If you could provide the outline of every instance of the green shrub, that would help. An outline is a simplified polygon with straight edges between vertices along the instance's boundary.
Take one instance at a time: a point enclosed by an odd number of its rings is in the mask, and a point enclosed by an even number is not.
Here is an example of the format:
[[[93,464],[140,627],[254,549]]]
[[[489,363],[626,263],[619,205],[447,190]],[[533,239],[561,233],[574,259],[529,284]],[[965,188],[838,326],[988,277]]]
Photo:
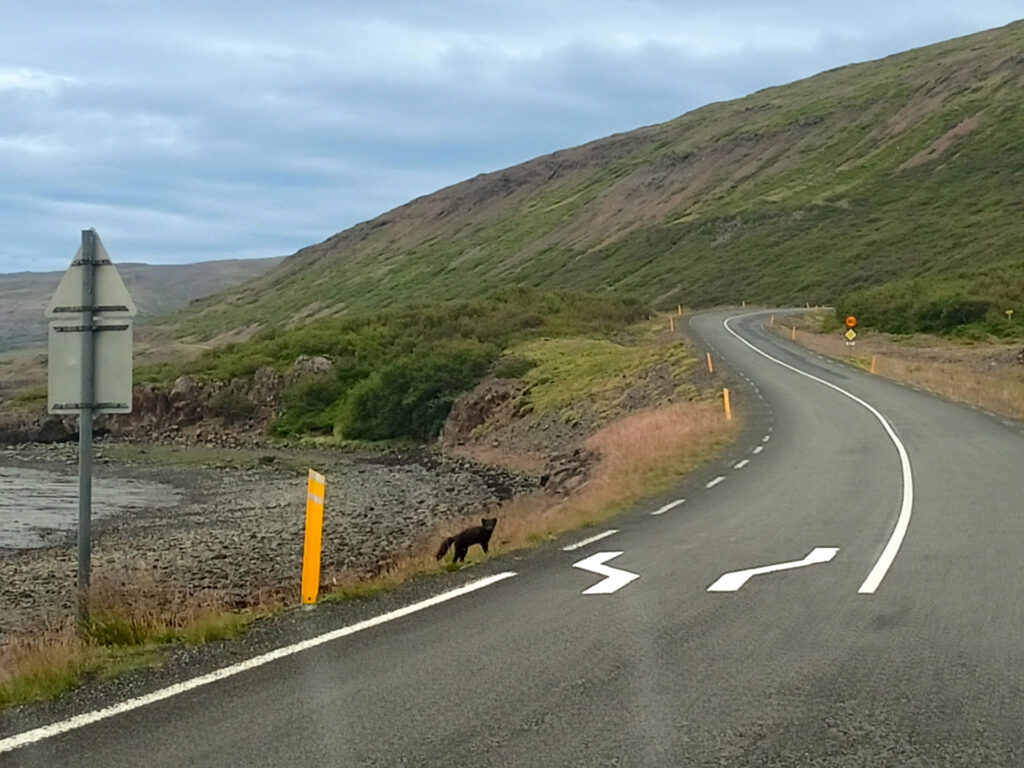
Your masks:
[[[378,440],[404,438],[425,441],[435,438],[440,431],[455,398],[479,380],[498,352],[497,347],[470,340],[463,340],[436,345],[418,354],[407,355],[385,364],[350,390],[340,410],[335,433],[347,439]]]
[[[497,364],[494,371],[494,376],[503,379],[515,379],[520,378],[534,368],[538,364],[534,361],[525,357],[513,356],[502,358]]]
[[[843,298],[837,305],[836,316],[840,318],[851,314],[857,316],[863,326],[890,333],[905,334],[922,332],[926,333],[947,334],[963,327],[983,322],[993,309],[991,301],[977,296],[975,287],[969,283],[959,282],[935,283],[923,280],[889,282],[879,286],[854,292]]]
[[[329,434],[332,430],[335,417],[334,410],[345,389],[345,382],[333,374],[320,374],[299,379],[284,391],[281,398],[282,414],[273,424],[272,431],[276,434],[286,436],[306,433],[317,434]]]

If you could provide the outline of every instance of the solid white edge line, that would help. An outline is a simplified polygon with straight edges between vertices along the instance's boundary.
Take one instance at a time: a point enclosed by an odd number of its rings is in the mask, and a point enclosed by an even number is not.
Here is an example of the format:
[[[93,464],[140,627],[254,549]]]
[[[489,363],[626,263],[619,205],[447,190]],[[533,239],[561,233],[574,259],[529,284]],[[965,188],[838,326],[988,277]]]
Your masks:
[[[677,499],[662,506],[650,513],[650,515],[660,515],[686,502],[686,499]]]
[[[612,535],[618,532],[618,529],[610,529],[603,532],[569,545],[562,547],[562,551],[572,551],[583,547],[587,545]]]
[[[858,591],[861,594],[874,594],[897,555],[908,528],[913,506],[913,481],[911,467],[906,449],[882,414],[867,402],[840,387],[779,360],[753,345],[729,327],[729,322],[741,316],[736,315],[723,320],[724,328],[737,339],[754,351],[775,363],[832,389],[855,401],[872,413],[881,424],[896,448],[900,459],[903,485],[903,497],[898,517],[892,533],[879,558]]]
[[[706,484],[706,488],[710,489],[727,479],[723,476],[719,476],[714,479],[710,481]]]
[[[372,618],[290,645],[269,652],[192,679],[107,707],[14,735],[0,740],[0,754],[139,708],[264,665],[354,633],[377,626],[475,591],[516,575],[515,571],[508,571],[471,582],[455,589]]]

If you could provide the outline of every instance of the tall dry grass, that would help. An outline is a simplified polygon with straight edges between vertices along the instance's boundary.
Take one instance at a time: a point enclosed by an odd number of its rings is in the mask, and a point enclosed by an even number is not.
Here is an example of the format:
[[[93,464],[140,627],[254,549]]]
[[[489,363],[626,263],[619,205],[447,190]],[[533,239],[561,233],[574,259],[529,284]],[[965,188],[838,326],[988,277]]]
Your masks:
[[[676,403],[631,414],[604,427],[586,441],[585,446],[600,456],[584,485],[568,498],[540,492],[510,500],[492,510],[499,518],[491,551],[507,551],[523,548],[570,530],[602,521],[642,499],[670,486],[701,463],[717,456],[739,428],[739,418],[726,422],[721,402],[704,400]],[[439,529],[432,538],[434,545],[444,534]],[[470,561],[483,559],[475,549]],[[474,519],[466,519],[466,525],[479,523]]]
[[[95,579],[88,596],[88,619],[79,626],[69,618],[5,637],[0,650],[0,706],[56,697],[93,676],[109,676],[152,663],[160,658],[160,648],[172,643],[199,644],[237,636],[257,617],[271,614],[283,604],[282,595],[268,591],[257,593],[243,609],[220,593],[212,590],[196,593],[155,582],[151,576],[127,571],[120,574],[101,574]]]

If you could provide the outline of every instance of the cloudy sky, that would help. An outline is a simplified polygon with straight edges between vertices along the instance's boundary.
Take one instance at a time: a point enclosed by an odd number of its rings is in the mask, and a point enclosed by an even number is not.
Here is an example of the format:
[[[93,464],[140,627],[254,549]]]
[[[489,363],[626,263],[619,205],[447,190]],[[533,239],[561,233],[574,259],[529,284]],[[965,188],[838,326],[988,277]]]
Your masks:
[[[861,0],[855,3],[824,0],[372,0],[228,3],[197,0],[193,2],[0,0],[0,272],[65,268],[85,227],[96,226],[114,260],[168,263],[287,254],[418,196],[474,175],[620,131],[667,120],[710,101],[729,99],[829,69],[1005,24],[1024,14],[1020,0]]]

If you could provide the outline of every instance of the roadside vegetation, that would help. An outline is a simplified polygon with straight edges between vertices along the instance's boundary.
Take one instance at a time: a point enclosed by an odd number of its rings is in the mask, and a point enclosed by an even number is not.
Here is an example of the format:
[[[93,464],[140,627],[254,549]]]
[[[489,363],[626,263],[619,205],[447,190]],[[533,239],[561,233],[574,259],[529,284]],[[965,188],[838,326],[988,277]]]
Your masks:
[[[536,492],[514,498],[461,521],[454,520],[425,533],[408,551],[396,552],[369,573],[323,573],[322,601],[359,599],[395,588],[411,578],[470,566],[484,557],[474,549],[464,566],[433,560],[438,539],[486,514],[500,518],[489,556],[535,545],[575,528],[594,524],[669,486],[702,463],[717,456],[733,438],[741,420],[725,421],[716,385],[695,379],[695,360],[679,337],[665,332],[663,319],[648,321],[646,311],[630,302],[598,306],[583,298],[555,302],[550,296],[518,291],[519,301],[489,309],[479,304],[410,309],[401,319],[403,333],[394,332],[381,317],[340,326],[350,333],[342,346],[326,346],[334,335],[319,336],[304,328],[215,353],[198,360],[206,374],[237,375],[277,360],[281,365],[297,354],[338,354],[338,349],[376,349],[364,371],[387,366],[385,349],[431,347],[461,361],[462,343],[484,344],[475,334],[500,326],[486,365],[478,373],[522,382],[521,419],[553,418],[564,424],[582,418],[593,428],[580,447],[597,457],[584,483],[571,493]],[[298,604],[297,584],[253,596],[242,609],[211,592],[202,595],[170,594],[109,575],[92,589],[90,621],[78,631],[70,621],[12,640],[0,649],[0,706],[56,697],[82,683],[161,663],[173,647],[230,638],[242,633],[253,621]],[[105,446],[105,455],[133,460],[223,462],[233,466],[254,466],[261,452],[198,448],[182,451],[171,447]],[[636,409],[629,395],[650,371],[657,371],[668,399]],[[288,461],[297,468],[308,465],[315,455],[302,449]],[[423,322],[426,316],[444,319],[433,325]],[[172,374],[165,367],[152,374]]]
[[[296,329],[266,331],[251,340],[214,349],[189,362],[164,364],[139,371],[139,379],[167,383],[183,373],[223,381],[249,378],[263,365],[286,371],[299,356],[324,356],[332,362],[331,372],[305,375],[282,394],[282,411],[269,430],[279,437],[332,436],[340,441],[410,440],[424,443],[436,438],[456,397],[495,370],[506,375],[536,363],[530,355],[541,347],[520,346],[531,340],[557,337],[566,339],[559,353],[571,360],[582,359],[596,345],[630,333],[630,325],[648,316],[648,310],[639,302],[626,298],[516,288],[497,291],[477,299],[416,305],[399,310],[358,313],[348,317],[314,321]],[[223,403],[225,411],[238,412],[245,404]]]
[[[269,615],[282,605],[276,596],[262,595],[255,607],[240,611],[232,611],[215,595],[162,594],[158,600],[151,595],[142,596],[137,588],[100,579],[90,591],[90,618],[80,629],[69,619],[28,634],[16,635],[0,648],[0,708],[39,700],[52,699],[89,681],[110,679],[130,671],[160,664],[172,646],[184,644],[195,645],[239,636],[257,617]]]
[[[1022,351],[1019,332],[1015,329],[1000,336],[988,334],[979,341],[964,330],[947,336],[919,333],[879,333],[859,328],[855,346],[847,345],[836,317],[830,313],[791,316],[776,323],[774,331],[790,339],[792,326],[797,328],[796,341],[820,354],[843,361],[870,372],[874,361],[874,374],[900,381],[958,402],[963,402],[1006,417],[1024,420],[1024,366],[1018,359]]]

